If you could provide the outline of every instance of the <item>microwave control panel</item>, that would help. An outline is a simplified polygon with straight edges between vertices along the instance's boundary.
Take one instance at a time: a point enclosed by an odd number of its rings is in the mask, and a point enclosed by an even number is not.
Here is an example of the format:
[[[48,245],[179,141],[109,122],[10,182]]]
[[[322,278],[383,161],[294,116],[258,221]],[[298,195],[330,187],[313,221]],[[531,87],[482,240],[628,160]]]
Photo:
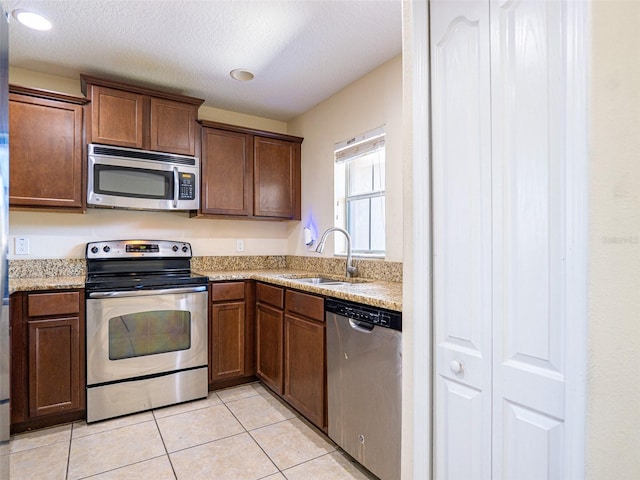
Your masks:
[[[179,175],[179,200],[195,200],[196,184],[195,186],[196,179],[196,175],[189,173],[180,172]]]

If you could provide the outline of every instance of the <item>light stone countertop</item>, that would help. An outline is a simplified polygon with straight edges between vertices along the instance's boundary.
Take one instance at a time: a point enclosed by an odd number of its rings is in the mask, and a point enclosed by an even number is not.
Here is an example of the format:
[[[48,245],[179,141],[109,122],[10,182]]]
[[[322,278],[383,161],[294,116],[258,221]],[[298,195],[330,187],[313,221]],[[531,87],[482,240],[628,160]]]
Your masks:
[[[80,276],[58,276],[36,277],[13,278],[9,278],[9,292],[10,294],[21,291],[52,290],[69,289],[77,289],[85,287],[85,281],[86,277],[84,275]]]
[[[295,277],[303,277],[322,276],[340,279],[344,279],[334,275],[320,274],[302,270],[280,269],[276,270],[245,270],[223,271],[195,271],[195,273],[208,277],[210,281],[241,280],[256,280],[295,289],[306,292],[355,302],[396,311],[402,311],[402,283],[358,278],[352,279],[353,283],[345,285],[332,285],[306,284],[295,280]],[[9,289],[10,293],[21,291],[52,290],[79,288],[85,288],[85,276],[48,276],[42,277],[9,278]]]
[[[295,277],[310,277],[319,276],[333,278],[340,280],[347,280],[343,277],[339,277],[334,275],[320,274],[311,271],[286,269],[282,270],[227,271],[197,272],[208,277],[210,281],[238,280],[249,279],[260,281],[295,289],[306,292],[355,302],[396,311],[402,311],[402,283],[359,278],[354,278],[347,285],[313,284],[303,283],[295,280]]]

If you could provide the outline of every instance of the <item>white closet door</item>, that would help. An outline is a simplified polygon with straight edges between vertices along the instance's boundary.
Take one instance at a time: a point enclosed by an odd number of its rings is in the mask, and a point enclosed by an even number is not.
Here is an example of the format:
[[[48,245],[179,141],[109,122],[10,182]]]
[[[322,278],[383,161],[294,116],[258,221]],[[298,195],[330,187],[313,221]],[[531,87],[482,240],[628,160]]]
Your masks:
[[[431,3],[431,29],[433,161],[434,336],[435,346],[435,420],[434,460],[435,478],[469,480],[491,478],[491,176],[489,2],[436,2]]]
[[[436,479],[569,479],[584,477],[584,428],[585,298],[586,273],[583,268],[586,237],[586,111],[586,10],[584,2],[528,0],[453,1],[435,0],[430,2],[433,176],[434,425],[434,470]]]
[[[525,0],[491,1],[491,47],[493,198],[493,384],[493,479],[563,479],[565,441],[565,335],[567,278],[565,269],[567,212],[565,198],[567,178],[566,171],[567,67],[570,62],[566,55],[565,2]]]

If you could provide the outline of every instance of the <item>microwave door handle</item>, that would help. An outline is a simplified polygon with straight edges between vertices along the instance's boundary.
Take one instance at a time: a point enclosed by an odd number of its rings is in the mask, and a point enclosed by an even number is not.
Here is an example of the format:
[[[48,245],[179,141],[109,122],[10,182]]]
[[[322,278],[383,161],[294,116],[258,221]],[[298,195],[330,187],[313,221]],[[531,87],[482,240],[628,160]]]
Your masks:
[[[174,184],[173,206],[176,209],[178,205],[179,189],[179,179],[178,168],[173,166]]]

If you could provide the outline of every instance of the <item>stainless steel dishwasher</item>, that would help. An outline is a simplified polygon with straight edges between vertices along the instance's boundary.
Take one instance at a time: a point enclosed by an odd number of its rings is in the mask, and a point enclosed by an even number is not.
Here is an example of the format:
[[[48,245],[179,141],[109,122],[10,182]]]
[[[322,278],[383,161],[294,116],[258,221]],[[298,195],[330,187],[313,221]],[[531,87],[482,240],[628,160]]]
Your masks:
[[[327,336],[328,436],[345,451],[382,480],[400,480],[401,442],[401,388],[402,364],[401,333],[402,313],[329,298],[325,303]]]

